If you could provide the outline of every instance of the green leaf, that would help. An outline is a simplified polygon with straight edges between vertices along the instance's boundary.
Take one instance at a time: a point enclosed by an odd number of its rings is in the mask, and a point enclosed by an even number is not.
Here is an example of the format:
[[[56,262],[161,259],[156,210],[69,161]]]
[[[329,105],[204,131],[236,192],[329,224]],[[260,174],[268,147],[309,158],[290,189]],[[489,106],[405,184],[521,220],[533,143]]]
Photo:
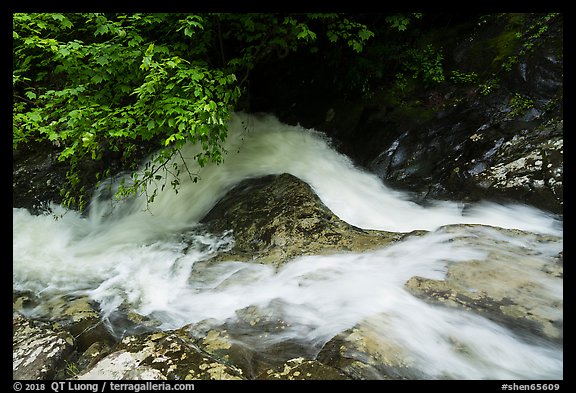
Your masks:
[[[64,57],[68,56],[70,53],[70,52],[66,46],[61,46],[59,49],[59,53]]]
[[[366,40],[374,36],[374,34],[372,31],[365,29],[363,29],[358,33],[360,38],[363,40]]]
[[[31,120],[35,122],[39,122],[41,119],[41,117],[39,113],[34,111],[35,112],[30,112],[26,113],[26,116]]]
[[[188,27],[187,26],[184,30],[184,34],[189,37],[192,37],[194,34],[195,32],[196,31]]]
[[[142,64],[140,65],[140,69],[144,70],[148,70],[150,67],[151,61],[151,57],[144,57],[142,61]]]
[[[65,17],[61,20],[61,24],[64,29],[68,29],[72,27],[73,26],[72,22]]]
[[[94,34],[95,36],[102,35],[106,34],[109,30],[108,25],[99,25],[97,28],[95,33]]]
[[[104,79],[102,75],[100,74],[95,74],[91,79],[91,81],[95,83],[99,83],[103,81]]]
[[[338,40],[338,36],[335,32],[329,31],[326,33],[328,38],[330,42],[334,43]]]
[[[77,142],[76,142],[71,146],[69,146],[64,149],[60,154],[58,158],[59,161],[63,161],[68,157],[72,155],[76,152]]]
[[[154,43],[151,43],[148,47],[145,52],[145,56],[150,56],[154,53],[154,49],[155,45]]]
[[[109,57],[106,55],[102,55],[95,59],[96,63],[103,66],[109,64]]]

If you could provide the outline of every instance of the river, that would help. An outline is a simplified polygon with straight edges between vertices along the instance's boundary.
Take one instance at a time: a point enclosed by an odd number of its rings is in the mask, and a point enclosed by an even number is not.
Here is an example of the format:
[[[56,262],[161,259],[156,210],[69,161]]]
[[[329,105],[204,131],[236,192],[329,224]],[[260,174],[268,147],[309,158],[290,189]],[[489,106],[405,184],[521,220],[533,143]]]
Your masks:
[[[413,276],[444,279],[449,264],[472,260],[486,260],[494,248],[527,249],[546,264],[564,248],[562,218],[526,205],[484,202],[475,204],[441,201],[422,206],[412,201],[409,194],[389,188],[374,175],[355,167],[348,158],[338,153],[324,135],[316,131],[283,124],[271,115],[256,116],[236,113],[231,120],[223,164],[195,168],[192,158],[197,152],[194,146],[186,146],[181,153],[191,171],[200,175],[198,183],[184,175],[177,194],[168,186],[150,206],[142,196],[113,204],[104,190],[95,196],[87,216],[52,204],[52,213],[32,216],[26,209],[13,209],[13,289],[28,290],[48,298],[65,295],[88,296],[100,305],[103,317],[119,335],[123,327],[114,325],[114,314],[130,310],[160,322],[160,329],[172,329],[211,318],[215,323],[233,320],[239,311],[252,305],[284,319],[287,327],[263,340],[246,340],[251,345],[267,345],[295,338],[316,350],[337,334],[376,314],[388,316],[376,330],[404,348],[422,371],[431,378],[480,379],[561,379],[563,374],[563,351],[560,347],[536,340],[531,342],[504,327],[473,313],[433,306],[412,296],[403,285]],[[221,197],[243,179],[287,172],[307,182],[323,201],[341,219],[360,228],[404,232],[420,229],[431,231],[426,236],[411,238],[386,248],[364,253],[340,253],[335,255],[298,257],[278,269],[256,263],[226,261],[200,269],[205,261],[233,244],[233,233],[207,233],[199,222]],[[471,232],[445,230],[447,224],[470,223],[528,231],[526,235],[508,236],[487,232],[494,242],[470,242]],[[562,303],[563,279],[550,280],[534,275],[556,300]],[[453,348],[454,339],[469,348],[465,355]],[[555,240],[538,243],[531,234],[544,234]],[[44,311],[40,307],[28,312],[39,317]]]

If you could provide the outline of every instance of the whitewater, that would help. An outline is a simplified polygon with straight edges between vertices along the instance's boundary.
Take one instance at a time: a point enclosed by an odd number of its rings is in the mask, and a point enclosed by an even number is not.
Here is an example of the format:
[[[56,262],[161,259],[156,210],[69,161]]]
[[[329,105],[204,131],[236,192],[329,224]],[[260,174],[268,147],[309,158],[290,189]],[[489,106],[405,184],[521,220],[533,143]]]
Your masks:
[[[491,321],[473,313],[429,305],[410,294],[403,285],[413,276],[442,280],[451,262],[488,259],[493,247],[530,249],[537,258],[550,260],[563,250],[563,218],[526,205],[485,202],[470,204],[441,200],[423,206],[413,201],[407,193],[389,188],[375,175],[355,166],[349,158],[337,152],[325,135],[315,130],[280,123],[274,116],[237,113],[231,117],[223,164],[195,168],[193,158],[198,148],[188,144],[174,160],[200,176],[198,181],[181,174],[178,194],[167,186],[150,206],[143,195],[114,203],[103,189],[97,191],[86,216],[54,204],[50,213],[34,216],[25,209],[13,208],[13,289],[32,292],[47,299],[60,296],[88,296],[99,305],[103,317],[117,334],[123,331],[111,322],[118,310],[129,310],[158,321],[161,329],[174,329],[209,319],[222,322],[234,319],[239,311],[253,305],[279,316],[290,326],[260,345],[264,346],[295,338],[318,349],[337,334],[372,316],[387,316],[374,330],[400,345],[429,378],[480,379],[563,379],[563,353],[560,347],[537,341],[532,342]],[[233,232],[207,233],[200,221],[223,196],[242,180],[280,173],[289,173],[308,183],[321,200],[337,217],[359,228],[408,233],[414,230],[430,231],[426,236],[414,237],[372,252],[298,257],[278,269],[256,262],[226,261],[206,267],[202,264],[222,251],[229,250],[234,242]],[[507,236],[497,232],[484,232],[495,240],[490,244],[467,241],[474,233],[445,230],[449,224],[475,224],[526,231],[526,235]],[[540,276],[533,276],[559,302],[563,301],[563,279],[550,280]],[[465,355],[453,349],[454,339],[469,348]],[[537,242],[532,234],[548,235],[554,241]],[[43,311],[40,307],[28,313],[41,316]],[[118,177],[106,185],[118,185]]]

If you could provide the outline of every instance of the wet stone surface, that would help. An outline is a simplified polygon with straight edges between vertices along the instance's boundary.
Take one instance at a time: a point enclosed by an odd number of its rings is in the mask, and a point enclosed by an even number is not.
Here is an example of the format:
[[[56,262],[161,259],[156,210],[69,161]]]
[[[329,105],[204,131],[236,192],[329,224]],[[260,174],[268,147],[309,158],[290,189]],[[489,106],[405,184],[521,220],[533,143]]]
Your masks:
[[[236,260],[270,264],[277,267],[296,256],[325,254],[350,251],[363,251],[377,248],[401,239],[403,234],[381,231],[365,230],[349,225],[334,215],[320,200],[307,184],[292,175],[283,174],[244,181],[227,194],[202,220],[211,231],[218,233],[231,228],[235,243],[232,250],[219,256],[220,260],[232,257]]]
[[[501,242],[500,248],[492,248],[485,260],[472,260],[450,264],[445,280],[434,280],[415,276],[409,279],[405,286],[414,295],[427,301],[451,307],[471,310],[523,334],[528,334],[559,344],[563,342],[563,307],[562,294],[557,293],[557,284],[563,280],[563,267],[560,261],[560,255],[543,256],[519,244]],[[530,241],[543,243],[559,241],[554,236],[522,234],[522,231],[478,226],[462,226],[454,225],[451,230],[467,229],[471,230],[476,242],[495,242],[492,237],[481,238],[488,233],[483,231],[499,232],[504,236],[524,237]]]
[[[26,380],[49,379],[53,378],[59,368],[63,366],[65,358],[72,350],[74,343],[73,337],[67,332],[43,322],[30,320],[15,311],[13,314],[13,379],[18,380]]]

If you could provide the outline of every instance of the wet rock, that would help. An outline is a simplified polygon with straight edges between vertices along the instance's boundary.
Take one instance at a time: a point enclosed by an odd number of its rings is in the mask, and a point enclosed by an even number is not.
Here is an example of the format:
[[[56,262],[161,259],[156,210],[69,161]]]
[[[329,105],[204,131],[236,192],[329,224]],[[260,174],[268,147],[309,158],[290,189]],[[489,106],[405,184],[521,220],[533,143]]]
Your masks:
[[[13,311],[21,312],[24,308],[28,308],[30,306],[33,296],[31,292],[27,291],[17,291],[13,290]]]
[[[256,75],[257,86],[265,93],[277,91],[279,82],[282,86],[283,95],[267,94],[266,98],[256,102],[255,110],[274,113],[282,121],[292,124],[300,124],[328,133],[339,151],[352,158],[356,164],[375,173],[389,186],[413,192],[414,200],[424,203],[430,199],[450,199],[473,201],[489,198],[523,202],[557,213],[562,213],[563,200],[561,181],[563,159],[549,155],[548,141],[562,139],[562,131],[549,138],[543,130],[563,120],[563,22],[560,14],[544,20],[544,14],[525,14],[511,13],[485,18],[464,18],[455,23],[447,22],[424,33],[424,45],[431,44],[444,56],[442,68],[446,81],[439,84],[425,85],[420,81],[406,78],[412,86],[404,86],[399,93],[392,76],[377,83],[367,83],[365,90],[375,92],[367,101],[364,90],[361,99],[346,96],[335,91],[334,72],[330,72],[322,59],[318,64],[313,58],[301,59],[294,57],[294,64],[266,68],[264,75]],[[309,74],[312,63],[317,73],[312,78],[316,83],[295,83],[293,69],[300,69],[304,63]],[[362,59],[380,69],[385,59],[375,59],[370,56],[379,52],[367,50]],[[522,156],[535,163],[540,160],[544,165],[517,166],[523,162]],[[454,79],[454,75],[474,76],[467,81]],[[536,26],[542,27],[535,35]]]
[[[234,260],[251,261],[279,266],[288,260],[300,255],[314,255],[350,251],[363,251],[386,245],[402,238],[403,234],[371,230],[364,230],[350,225],[341,220],[330,211],[306,183],[289,174],[247,180],[241,183],[228,193],[202,220],[212,232],[222,232],[231,228],[235,241],[232,250],[220,255],[219,259],[226,259],[233,255]]]
[[[285,363],[291,359],[305,356],[311,360],[318,350],[312,347],[309,343],[299,340],[296,334],[285,334],[292,326],[273,311],[255,306],[250,306],[236,311],[235,317],[229,318],[225,321],[205,320],[190,326],[189,333],[196,345],[204,351],[237,367],[243,371],[243,375],[250,379],[256,378],[268,370],[281,370]]]
[[[103,323],[97,305],[86,297],[80,297],[64,295],[43,298],[36,296],[29,292],[15,292],[13,296],[13,309],[28,314],[47,321],[58,326],[72,335],[74,339],[76,350],[83,351],[96,342],[104,342],[111,343],[115,341],[111,333]]]
[[[256,372],[256,360],[257,354],[255,350],[246,345],[228,332],[228,326],[219,324],[209,320],[205,320],[190,326],[188,332],[195,345],[204,352],[212,356],[238,368],[246,378],[253,378]]]
[[[141,375],[144,373],[155,374],[147,376],[151,379],[165,379],[162,373],[147,366],[140,366],[142,361],[145,356],[124,351],[117,351],[110,354],[96,363],[90,370],[76,375],[76,379],[82,380],[99,379],[107,379],[116,380],[127,379],[137,373]]]
[[[77,379],[155,379],[184,380],[197,379],[214,380],[245,379],[242,375],[242,371],[200,350],[190,339],[186,331],[178,330],[174,331],[158,332],[126,337],[114,348],[112,352],[94,364],[91,368],[77,375]]]
[[[463,109],[459,106],[450,110],[442,118],[432,119],[421,125],[410,126],[402,132],[391,131],[378,154],[366,165],[388,184],[418,193],[416,199],[424,200],[428,198],[457,199],[473,201],[484,199],[498,199],[518,201],[558,213],[562,212],[563,200],[562,186],[563,168],[563,128],[561,120],[540,118],[528,121],[502,118],[506,109],[491,115],[487,107],[509,100],[504,96],[484,99]],[[378,128],[378,120],[373,120],[372,128]]]
[[[47,202],[60,202],[59,187],[64,186],[67,166],[57,160],[58,154],[56,148],[48,143],[40,143],[33,147],[24,146],[13,152],[13,207],[23,207],[36,214],[45,210]]]
[[[305,360],[303,357],[291,359],[284,364],[282,368],[276,369],[270,369],[261,375],[256,379],[265,380],[342,380],[349,379],[340,372],[333,368],[314,360]]]
[[[272,313],[254,306],[250,306],[237,312],[237,318],[231,318],[223,324],[216,321],[207,320],[191,325],[189,329],[189,333],[199,347],[204,351],[242,370],[244,376],[249,379],[310,380],[322,380],[347,379],[343,373],[314,359],[317,350],[311,347],[309,343],[304,344],[295,339],[280,339],[271,337],[289,327],[287,323],[281,319],[276,317]]]
[[[58,369],[62,367],[67,356],[72,350],[74,343],[73,336],[57,327],[38,321],[29,320],[20,314],[15,312],[13,315],[13,379],[26,380],[52,379],[56,373]]]
[[[367,318],[352,328],[337,335],[325,344],[317,356],[317,360],[340,371],[352,379],[370,380],[379,379],[425,379],[428,377],[414,367],[414,361],[408,353],[391,339],[387,339],[385,334],[381,334],[379,326],[386,325],[386,315],[382,314]]]
[[[562,121],[548,125],[538,136],[527,133],[516,135],[511,139],[497,146],[494,156],[494,164],[487,167],[477,173],[471,172],[473,181],[487,192],[511,195],[522,195],[525,201],[536,204],[554,211],[563,206],[563,150]]]
[[[104,341],[100,342],[95,342],[91,345],[83,352],[79,355],[77,360],[73,364],[76,372],[74,376],[80,373],[81,371],[86,370],[92,367],[112,351],[112,346],[108,343]]]
[[[62,203],[61,189],[70,188],[66,175],[70,168],[69,163],[58,161],[63,146],[56,146],[52,142],[46,140],[42,141],[29,141],[25,143],[20,143],[17,149],[13,150],[13,208],[25,208],[33,214],[41,214],[51,210],[50,203]],[[85,201],[85,206],[89,206],[96,183],[97,175],[105,170],[113,175],[129,169],[127,164],[123,158],[123,152],[117,152],[107,151],[102,162],[86,160],[80,162],[79,174],[81,175],[80,184],[84,189],[81,196]],[[136,161],[143,159],[156,149],[151,143],[148,147],[144,144],[136,148],[134,155]],[[71,208],[78,209],[76,204]]]
[[[92,302],[86,297],[71,299],[60,298],[57,302],[52,302],[47,305],[52,308],[52,320],[57,321],[64,329],[72,334],[75,339],[77,350],[82,351],[86,349],[96,342],[111,343],[115,340],[111,334],[103,323],[99,312]]]
[[[502,236],[514,238],[513,242],[501,242],[498,248],[492,247],[485,260],[472,260],[450,264],[445,280],[436,280],[420,277],[412,277],[406,284],[406,288],[414,295],[427,301],[451,307],[470,310],[504,325],[521,334],[535,336],[556,343],[563,342],[563,300],[562,293],[558,293],[558,282],[562,280],[563,268],[558,262],[557,255],[541,255],[535,252],[534,248],[525,246],[526,242],[553,243],[559,240],[551,236],[528,234],[521,231],[470,225],[466,226],[454,225],[451,230],[455,231],[465,228],[471,230],[476,242],[494,242],[494,237],[483,237],[483,231],[498,233]]]

